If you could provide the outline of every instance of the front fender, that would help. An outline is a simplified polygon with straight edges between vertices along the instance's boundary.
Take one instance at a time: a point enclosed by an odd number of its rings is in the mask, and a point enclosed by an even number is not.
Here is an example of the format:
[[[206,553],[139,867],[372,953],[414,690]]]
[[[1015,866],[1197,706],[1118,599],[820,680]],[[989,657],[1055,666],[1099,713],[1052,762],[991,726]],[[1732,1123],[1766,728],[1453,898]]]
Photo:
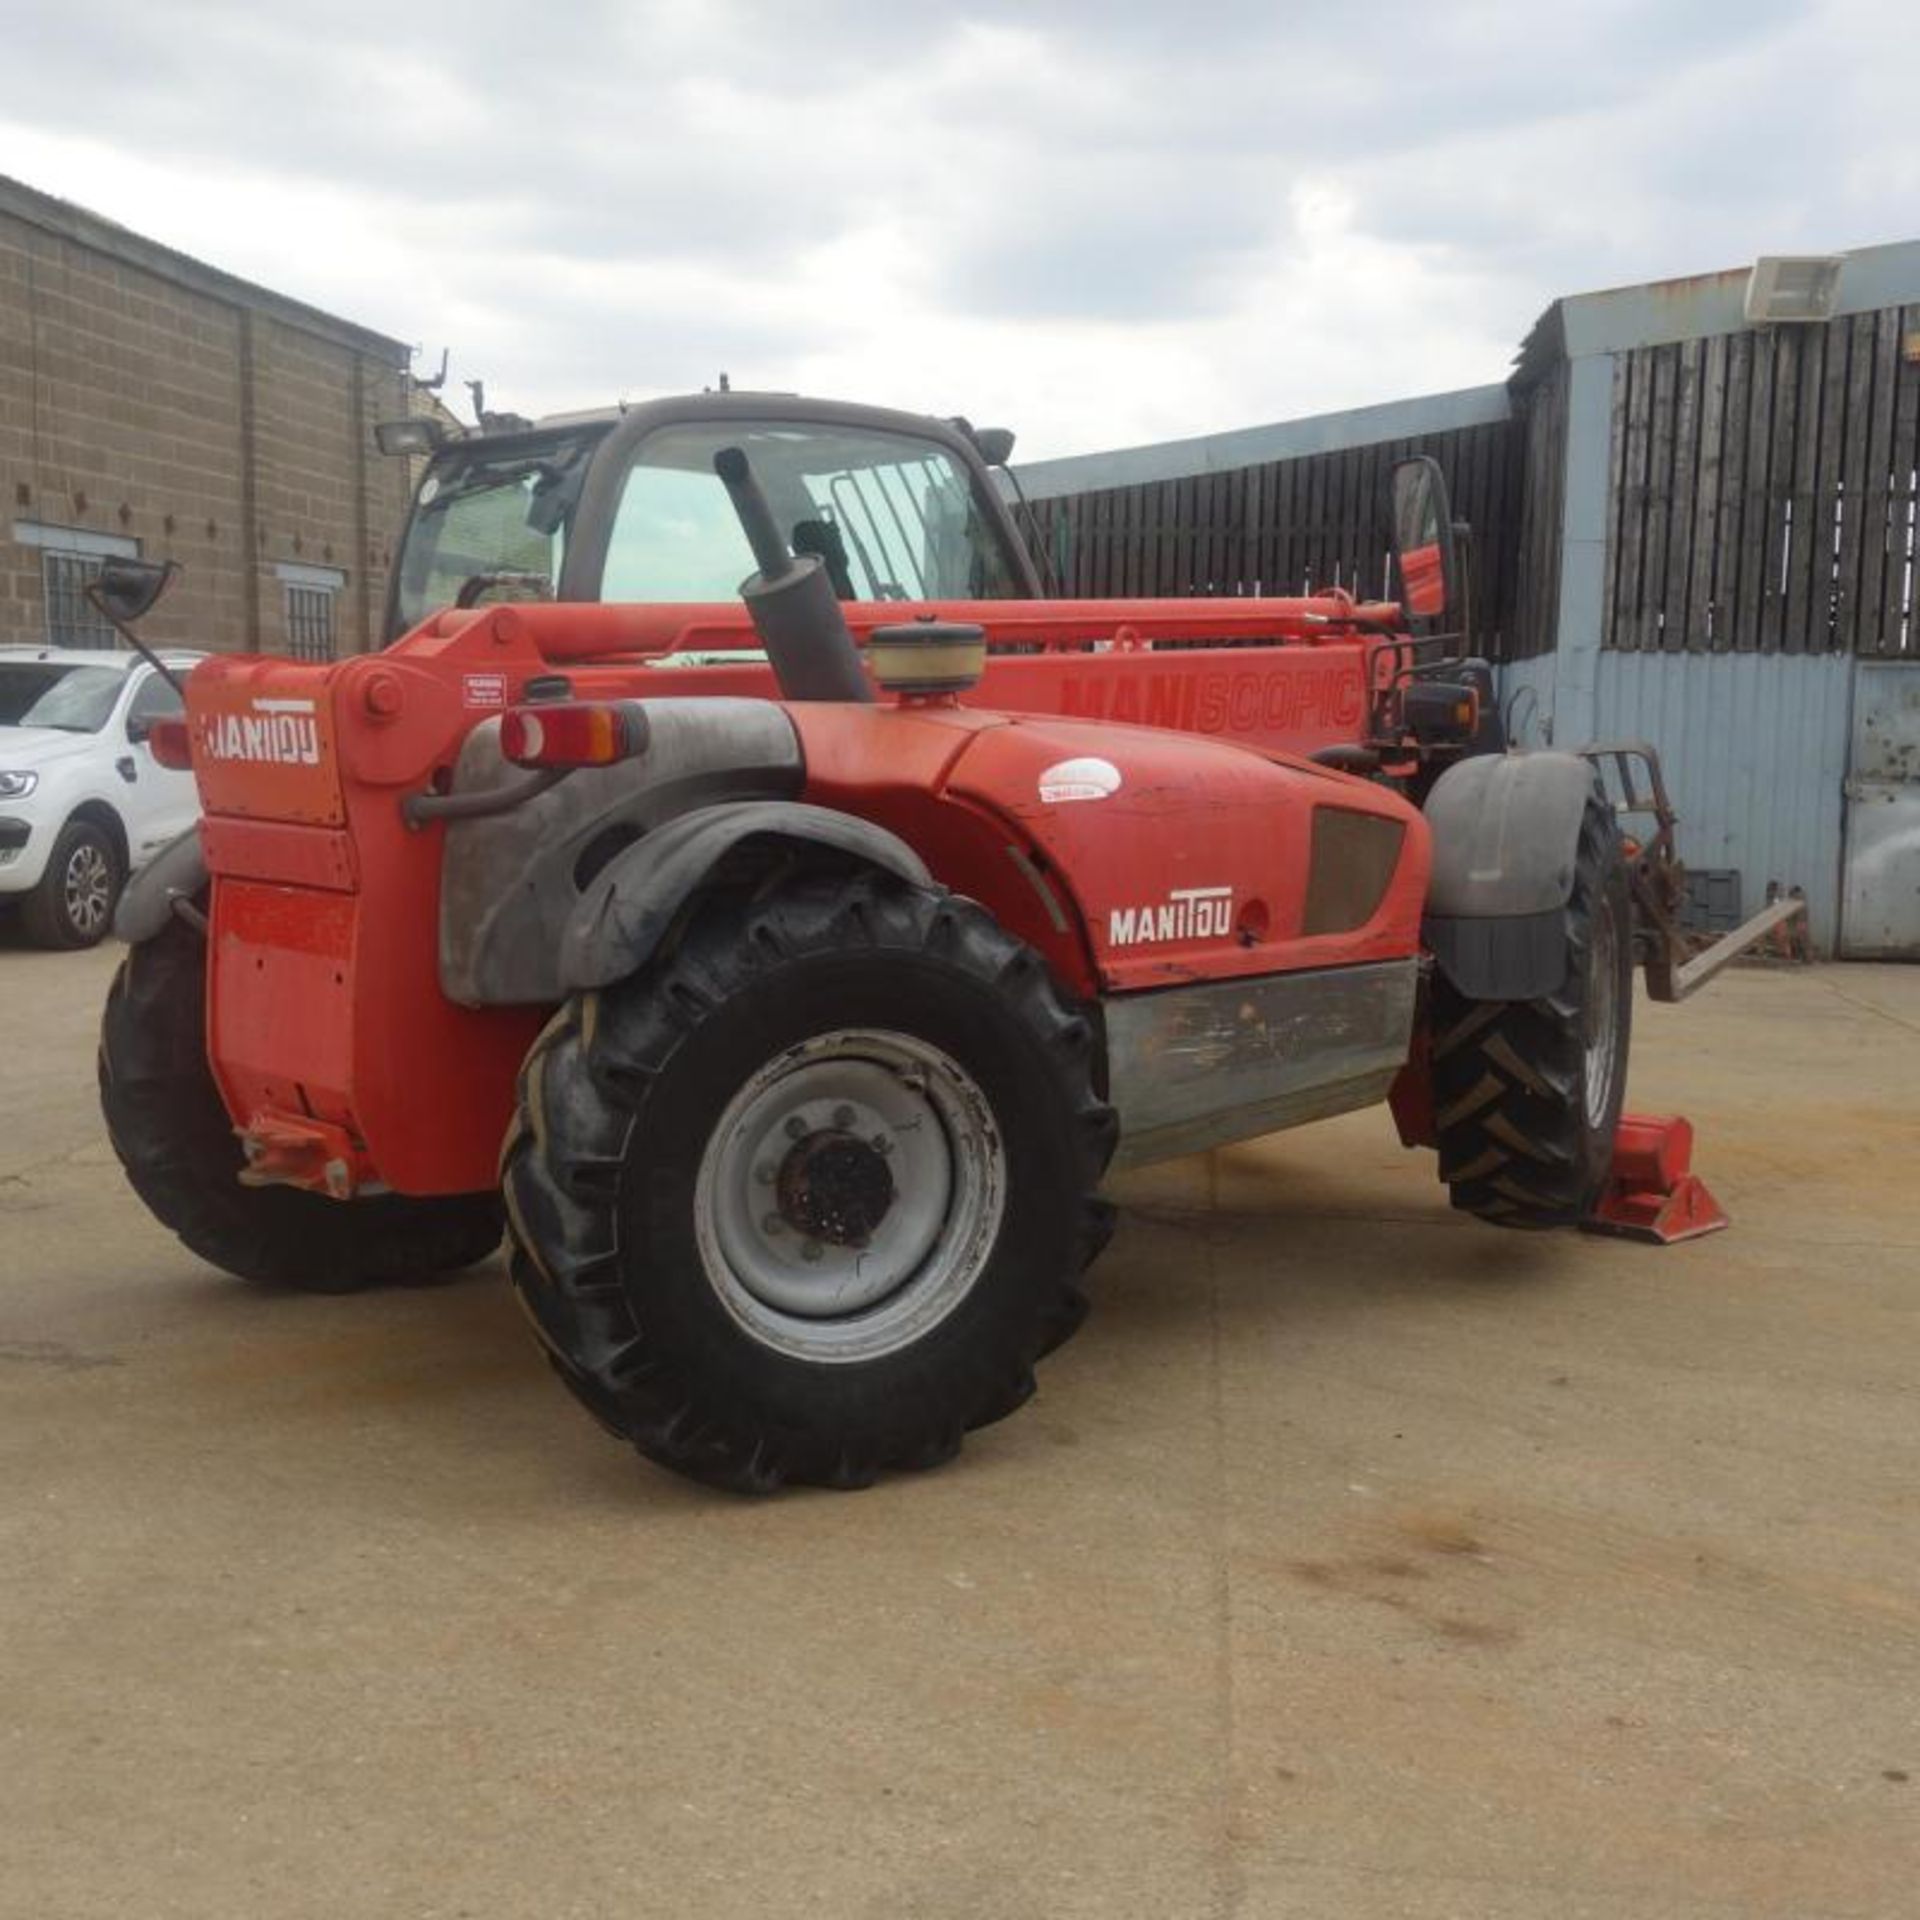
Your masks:
[[[114,916],[114,935],[130,946],[142,943],[158,935],[172,917],[175,900],[193,900],[208,886],[208,873],[197,823],[170,841],[129,880],[122,893]]]
[[[562,934],[559,959],[561,983],[569,992],[600,988],[631,974],[649,959],[678,914],[727,852],[749,840],[785,841],[845,852],[922,887],[934,884],[928,869],[911,847],[888,831],[854,815],[797,802],[746,801],[720,804],[692,811],[663,824],[619,854],[582,894]]]
[[[1433,864],[1422,930],[1425,943],[1452,984],[1469,999],[1529,1000],[1553,993],[1565,982],[1569,959],[1564,910],[1572,894],[1584,811],[1599,788],[1592,763],[1574,754],[1525,752],[1471,757],[1448,769],[1434,785],[1424,809],[1432,835]]]

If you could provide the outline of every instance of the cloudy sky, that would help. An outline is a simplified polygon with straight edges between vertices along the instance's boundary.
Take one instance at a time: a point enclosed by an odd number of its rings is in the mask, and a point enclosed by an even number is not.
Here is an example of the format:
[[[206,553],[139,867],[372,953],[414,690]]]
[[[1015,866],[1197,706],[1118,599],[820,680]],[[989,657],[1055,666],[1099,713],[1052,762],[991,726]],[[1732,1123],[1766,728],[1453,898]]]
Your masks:
[[[1920,234],[1920,145],[1911,0],[1599,0],[1295,6],[1284,0],[626,0],[334,1],[322,8],[201,0],[4,0],[0,169],[236,272],[453,359],[454,379],[484,376],[490,404],[535,412],[697,387],[714,379],[868,399],[1016,425],[1027,458],[1238,426],[1502,378],[1520,334],[1554,294]]]

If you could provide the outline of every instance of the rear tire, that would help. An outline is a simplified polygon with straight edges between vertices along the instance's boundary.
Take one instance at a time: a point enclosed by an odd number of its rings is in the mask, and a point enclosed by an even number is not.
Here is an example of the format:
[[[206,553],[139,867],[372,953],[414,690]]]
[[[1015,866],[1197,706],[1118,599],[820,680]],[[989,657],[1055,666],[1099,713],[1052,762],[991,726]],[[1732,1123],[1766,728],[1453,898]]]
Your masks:
[[[36,945],[54,950],[75,950],[96,946],[107,934],[125,877],[122,857],[110,833],[89,819],[70,820],[58,835],[41,880],[21,901],[21,920],[25,932]]]
[[[1501,1226],[1536,1229],[1574,1224],[1588,1215],[1606,1187],[1625,1089],[1633,988],[1631,905],[1626,869],[1612,810],[1598,793],[1587,804],[1580,834],[1572,892],[1565,909],[1569,972],[1558,993],[1525,1003],[1466,1000],[1436,972],[1432,988],[1433,1076],[1440,1171],[1455,1207]]]
[[[133,1186],[151,1212],[199,1257],[240,1278],[311,1292],[344,1294],[377,1284],[428,1280],[474,1265],[497,1249],[504,1224],[499,1200],[493,1193],[423,1198],[383,1194],[344,1202],[300,1189],[240,1185],[243,1153],[207,1062],[204,1007],[206,942],[199,933],[176,918],[151,939],[129,950],[112,984],[103,1018],[98,1064],[101,1101],[112,1144]]]
[[[1057,995],[1040,960],[973,905],[866,873],[793,880],[752,901],[718,895],[700,908],[671,953],[634,979],[568,1003],[533,1047],[521,1078],[519,1115],[502,1157],[515,1284],[561,1378],[599,1421],[651,1460],[698,1481],[750,1493],[792,1482],[863,1487],[885,1469],[930,1467],[952,1456],[965,1431],[1004,1418],[1032,1394],[1034,1361],[1069,1336],[1085,1311],[1077,1280],[1110,1220],[1093,1193],[1115,1142],[1114,1115],[1092,1090],[1093,1032]]]

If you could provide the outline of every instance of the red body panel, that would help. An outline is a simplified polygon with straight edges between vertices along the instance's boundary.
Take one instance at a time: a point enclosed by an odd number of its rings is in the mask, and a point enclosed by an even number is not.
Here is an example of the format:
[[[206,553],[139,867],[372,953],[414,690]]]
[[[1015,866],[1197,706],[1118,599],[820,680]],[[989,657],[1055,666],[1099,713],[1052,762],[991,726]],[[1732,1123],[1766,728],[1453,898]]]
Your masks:
[[[188,688],[196,767],[207,812],[200,831],[214,881],[208,1033],[214,1073],[239,1128],[276,1115],[338,1122],[356,1147],[363,1173],[408,1193],[453,1192],[489,1187],[519,1063],[544,1017],[534,1010],[459,1008],[439,990],[437,906],[443,829],[409,830],[398,809],[402,793],[423,786],[452,756],[472,719],[444,677],[410,660],[372,656],[325,669],[264,660],[213,660],[197,668]],[[246,728],[259,703],[310,702],[315,759],[257,760],[209,754],[210,730],[234,722],[238,749],[278,753],[283,741]],[[343,830],[311,824],[331,813]]]
[[[872,819],[909,842],[942,883],[983,903],[1081,996],[1403,956],[1415,952],[1429,860],[1424,822],[1395,794],[1296,760],[1290,751],[1363,738],[1380,649],[1368,610],[1333,596],[1310,602],[998,603],[940,609],[984,621],[999,644],[1041,649],[997,657],[967,706],[789,706],[807,765],[805,800]],[[664,650],[753,645],[739,610],[535,605],[443,614],[388,652],[322,668],[252,658],[207,661],[192,676],[189,707],[213,894],[209,1035],[215,1073],[236,1125],[280,1142],[321,1124],[348,1142],[355,1177],[417,1194],[491,1187],[518,1066],[546,1010],[457,1007],[441,992],[438,968],[442,826],[407,827],[401,800],[445,781],[470,727],[518,699],[530,677],[564,669],[578,698],[775,692],[766,664],[655,666]],[[1400,835],[1390,881],[1361,923],[1308,935],[1302,925],[1317,808],[1375,816]],[[1261,637],[1290,643],[1153,653],[1144,640]],[[894,605],[846,609],[860,631],[920,610]],[[1137,715],[1141,726],[1098,725],[1080,714]],[[1085,761],[1108,769],[1090,780],[1071,771]]]
[[[1214,736],[1261,750],[1303,754],[1364,738],[1371,696],[1393,665],[1388,607],[1358,606],[1340,594],[1308,600],[857,603],[842,608],[858,642],[876,626],[909,622],[926,614],[983,625],[992,651],[984,677],[962,702],[984,710],[1084,717]],[[410,656],[423,642],[444,649],[475,629],[504,626],[515,636],[504,647],[528,646],[546,664],[565,669],[581,697],[721,693],[774,696],[772,669],[760,661],[704,665],[656,664],[675,655],[754,650],[759,644],[749,617],[738,603],[712,606],[527,605],[481,613],[443,613],[400,645]],[[1168,642],[1182,642],[1194,651],[1168,651]]]

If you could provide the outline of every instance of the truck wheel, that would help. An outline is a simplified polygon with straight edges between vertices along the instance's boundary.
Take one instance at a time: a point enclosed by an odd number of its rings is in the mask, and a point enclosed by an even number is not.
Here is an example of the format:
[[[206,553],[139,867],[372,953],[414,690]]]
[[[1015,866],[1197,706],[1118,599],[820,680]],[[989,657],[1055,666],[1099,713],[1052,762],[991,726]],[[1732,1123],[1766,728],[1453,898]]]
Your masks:
[[[1034,1360],[1070,1335],[1082,1312],[1077,1279],[1106,1218],[1093,1197],[1117,1130],[1092,1084],[1093,1032],[1057,995],[1040,960],[973,905],[866,873],[795,880],[750,901],[717,895],[702,907],[669,956],[632,980],[568,1003],[529,1053],[503,1164],[515,1284],[563,1380],[601,1422],[655,1462],[708,1484],[761,1493],[791,1482],[864,1487],[884,1469],[929,1467],[953,1455],[964,1431],[1003,1418],[1031,1395]]]
[[[386,1281],[418,1281],[471,1266],[491,1254],[502,1237],[502,1210],[494,1194],[423,1198],[383,1195],[344,1202],[294,1188],[241,1186],[243,1154],[205,1058],[205,940],[177,919],[153,938],[129,950],[112,984],[103,1018],[98,1067],[102,1107],[113,1146],[135,1190],[153,1214],[201,1258],[238,1277],[314,1292],[345,1293]]]
[[[1606,1186],[1625,1088],[1632,1009],[1632,929],[1627,875],[1612,811],[1597,794],[1588,804],[1581,830],[1572,893],[1565,909],[1570,970],[1559,992],[1523,1003],[1466,1000],[1436,974],[1433,998],[1433,1076],[1441,1177],[1450,1187],[1452,1206],[1506,1227],[1541,1228],[1573,1224],[1588,1214]]]
[[[21,923],[30,940],[41,947],[71,950],[96,946],[108,931],[124,877],[119,851],[107,831],[88,819],[70,820],[58,835],[41,880],[21,901]]]

